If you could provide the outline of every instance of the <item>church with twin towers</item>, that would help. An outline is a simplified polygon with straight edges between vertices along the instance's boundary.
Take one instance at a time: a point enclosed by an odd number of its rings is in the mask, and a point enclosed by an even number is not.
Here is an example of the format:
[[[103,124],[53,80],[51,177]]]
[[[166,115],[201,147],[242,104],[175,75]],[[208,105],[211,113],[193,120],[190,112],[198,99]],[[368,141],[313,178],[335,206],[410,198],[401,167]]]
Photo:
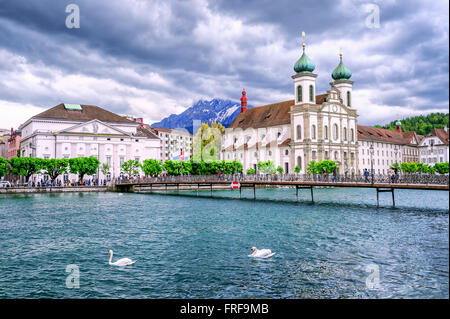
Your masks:
[[[331,74],[330,88],[324,94],[316,94],[316,83],[315,64],[306,54],[306,44],[302,43],[303,53],[294,66],[293,85],[294,99],[267,105],[247,109],[247,101],[246,92],[242,91],[241,106],[241,112],[226,130],[222,142],[222,159],[229,160],[240,160],[244,168],[244,172],[250,168],[256,169],[258,162],[270,160],[274,162],[275,166],[281,166],[285,173],[293,173],[296,166],[300,167],[300,173],[304,174],[310,161],[334,160],[337,164],[340,174],[356,174],[360,173],[358,154],[357,112],[352,103],[352,88],[354,82],[350,80],[352,73],[343,63],[341,53],[339,63]]]

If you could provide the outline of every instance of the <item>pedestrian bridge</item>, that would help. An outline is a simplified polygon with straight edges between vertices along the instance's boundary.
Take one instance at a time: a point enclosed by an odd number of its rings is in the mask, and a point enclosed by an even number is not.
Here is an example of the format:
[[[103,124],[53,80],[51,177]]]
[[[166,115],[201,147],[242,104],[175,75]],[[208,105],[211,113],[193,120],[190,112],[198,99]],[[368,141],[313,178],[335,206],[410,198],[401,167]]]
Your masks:
[[[188,189],[191,190],[202,190],[209,189],[213,197],[213,189],[231,187],[233,182],[238,183],[241,198],[242,188],[249,188],[253,189],[254,200],[256,197],[256,189],[266,187],[291,187],[296,189],[297,201],[299,190],[309,190],[311,195],[311,201],[314,202],[314,187],[341,187],[364,188],[371,188],[376,190],[377,206],[379,205],[379,193],[388,192],[392,193],[392,203],[395,208],[395,189],[404,189],[444,191],[449,191],[449,180],[448,175],[437,176],[429,175],[423,176],[419,175],[415,176],[401,176],[397,179],[393,179],[388,176],[373,176],[368,179],[364,177],[329,176],[293,175],[274,176],[260,175],[251,176],[247,175],[219,176],[214,175],[210,176],[168,176],[160,178],[145,178],[120,180],[115,184],[114,189],[120,192],[151,191],[163,191]]]

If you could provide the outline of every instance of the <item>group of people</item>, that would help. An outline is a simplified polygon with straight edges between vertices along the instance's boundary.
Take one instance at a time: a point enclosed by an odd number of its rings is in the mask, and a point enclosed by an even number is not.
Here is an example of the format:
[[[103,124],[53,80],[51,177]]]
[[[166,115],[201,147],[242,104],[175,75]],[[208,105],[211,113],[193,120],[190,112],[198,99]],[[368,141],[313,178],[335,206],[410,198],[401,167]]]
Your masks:
[[[397,167],[395,167],[390,169],[390,173],[389,174],[391,183],[397,183],[399,178],[399,171]],[[363,171],[363,175],[365,180],[365,182],[369,183],[370,182],[369,178],[371,174],[367,168],[366,167]]]

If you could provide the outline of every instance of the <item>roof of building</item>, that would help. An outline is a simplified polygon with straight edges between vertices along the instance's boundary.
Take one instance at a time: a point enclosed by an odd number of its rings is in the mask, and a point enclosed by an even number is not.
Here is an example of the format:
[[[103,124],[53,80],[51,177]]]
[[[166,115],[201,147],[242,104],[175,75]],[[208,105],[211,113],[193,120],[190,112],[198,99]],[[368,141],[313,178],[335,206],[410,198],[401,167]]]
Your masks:
[[[289,113],[291,108],[295,103],[294,99],[287,101],[276,103],[258,107],[251,108],[239,114],[235,119],[230,125],[229,128],[240,128],[245,129],[250,127],[254,128],[258,128],[272,126],[281,125],[290,123],[290,115]]]
[[[137,128],[137,134],[142,136],[146,136],[147,138],[154,139],[159,139],[159,137],[149,130],[141,125]]]
[[[150,127],[153,129],[159,132],[165,132],[170,133],[171,131],[170,129],[159,127]]]
[[[394,130],[390,130],[381,128],[359,125],[357,126],[358,136],[358,140],[370,140],[389,143],[402,144],[412,144],[413,138],[416,132],[412,131],[404,132],[399,132]]]
[[[426,137],[436,136],[437,137],[441,140],[443,144],[448,145],[449,145],[449,134],[448,130],[446,131],[443,129],[434,128],[431,132],[426,135]]]
[[[41,119],[58,119],[78,121],[90,121],[96,119],[103,122],[118,123],[136,124],[136,123],[121,116],[94,105],[81,105],[82,111],[68,110],[62,102],[56,106],[51,108],[32,117],[32,119],[40,118]]]
[[[328,95],[327,93],[323,94],[317,95],[316,94],[315,99],[316,104],[320,105],[324,103],[325,101],[326,103],[326,97],[327,99]]]

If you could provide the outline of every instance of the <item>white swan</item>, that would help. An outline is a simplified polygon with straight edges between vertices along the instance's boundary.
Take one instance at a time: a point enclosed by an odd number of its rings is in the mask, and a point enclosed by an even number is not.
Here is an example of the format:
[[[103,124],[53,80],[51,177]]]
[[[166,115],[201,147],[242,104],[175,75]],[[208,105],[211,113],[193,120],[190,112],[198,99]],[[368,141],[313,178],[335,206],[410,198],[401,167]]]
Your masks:
[[[252,254],[248,255],[249,257],[264,258],[268,258],[274,255],[276,253],[271,253],[273,252],[269,249],[257,249],[256,247],[252,247],[251,250]]]
[[[109,265],[120,266],[125,266],[134,264],[137,261],[132,261],[132,260],[128,258],[124,258],[120,259],[113,263],[112,260],[113,255],[113,251],[112,250],[108,250],[108,252],[110,255],[109,261]]]

